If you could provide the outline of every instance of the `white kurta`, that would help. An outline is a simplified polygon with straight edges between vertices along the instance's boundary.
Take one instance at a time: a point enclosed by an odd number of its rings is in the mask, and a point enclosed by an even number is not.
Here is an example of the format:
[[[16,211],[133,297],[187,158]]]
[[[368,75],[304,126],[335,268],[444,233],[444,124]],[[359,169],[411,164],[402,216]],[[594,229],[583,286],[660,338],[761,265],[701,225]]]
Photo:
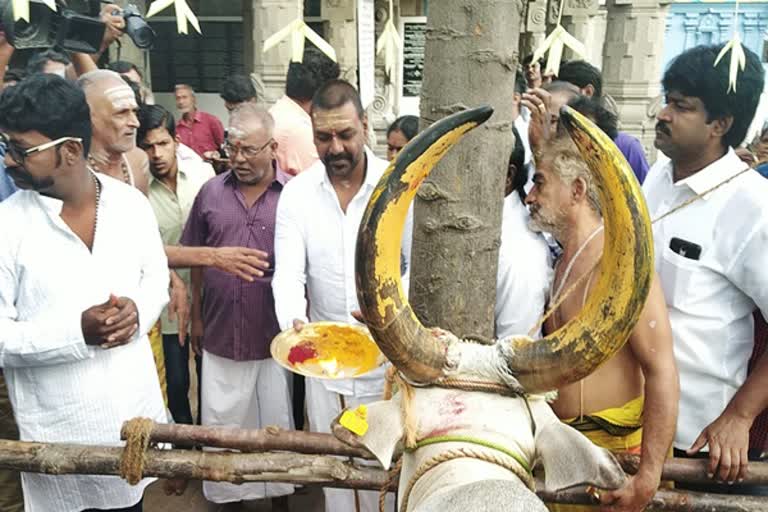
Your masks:
[[[544,311],[552,275],[551,254],[543,237],[528,228],[529,213],[517,194],[514,192],[505,198],[503,207],[501,237],[497,275],[495,315],[496,337],[501,339],[516,335],[526,335],[540,319]],[[541,330],[537,328],[536,337]]]
[[[166,415],[147,334],[168,300],[168,268],[156,221],[148,201],[138,191],[111,178],[99,174],[102,189],[93,254],[60,218],[62,202],[31,191],[21,191],[0,205],[0,221],[4,235],[0,250],[0,358],[22,440],[101,445],[121,445],[119,431],[123,422],[139,415],[165,423]],[[150,478],[133,487],[118,477],[98,476],[53,476],[25,473],[22,477],[27,512],[73,512],[88,508],[125,508],[138,502]],[[110,294],[132,298],[138,308],[140,328],[133,342],[110,350],[85,345],[80,324],[83,310],[108,300]]]

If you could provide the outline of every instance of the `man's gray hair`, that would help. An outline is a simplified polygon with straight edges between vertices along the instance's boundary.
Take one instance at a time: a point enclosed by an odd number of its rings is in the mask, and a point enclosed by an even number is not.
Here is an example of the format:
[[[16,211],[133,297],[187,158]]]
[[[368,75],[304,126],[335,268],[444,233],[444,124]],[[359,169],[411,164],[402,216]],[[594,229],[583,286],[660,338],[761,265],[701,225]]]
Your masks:
[[[569,136],[565,135],[555,138],[546,144],[541,161],[550,162],[550,167],[553,173],[559,177],[563,182],[569,185],[573,183],[576,179],[580,178],[586,183],[586,194],[588,202],[595,212],[602,216],[601,207],[598,190],[594,179],[586,162]]]
[[[268,110],[262,106],[251,102],[246,102],[239,105],[231,111],[229,125],[231,129],[239,129],[242,131],[250,131],[245,129],[246,124],[250,128],[255,124],[259,127],[264,129],[270,139],[273,135],[274,129],[274,120]]]
[[[86,73],[80,76],[76,82],[80,89],[87,93],[88,89],[95,85],[101,84],[105,82],[115,82],[122,84],[128,85],[122,77],[121,75],[113,71],[104,69],[98,69]]]
[[[188,84],[181,83],[175,85],[174,90],[177,91],[181,89],[184,89],[189,91],[193,96],[195,95],[195,91],[193,87],[192,86]]]

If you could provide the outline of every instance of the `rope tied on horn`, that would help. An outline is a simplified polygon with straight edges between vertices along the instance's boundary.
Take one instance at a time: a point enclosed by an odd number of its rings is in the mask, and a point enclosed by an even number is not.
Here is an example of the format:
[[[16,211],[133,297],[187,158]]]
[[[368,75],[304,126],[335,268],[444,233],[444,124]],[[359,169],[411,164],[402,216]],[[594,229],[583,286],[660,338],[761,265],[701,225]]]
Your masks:
[[[143,476],[144,467],[146,460],[146,452],[150,445],[150,438],[152,430],[155,424],[154,421],[148,418],[134,418],[125,423],[123,429],[123,433],[126,439],[126,443],[120,459],[120,476],[130,484],[135,485],[139,483]]]

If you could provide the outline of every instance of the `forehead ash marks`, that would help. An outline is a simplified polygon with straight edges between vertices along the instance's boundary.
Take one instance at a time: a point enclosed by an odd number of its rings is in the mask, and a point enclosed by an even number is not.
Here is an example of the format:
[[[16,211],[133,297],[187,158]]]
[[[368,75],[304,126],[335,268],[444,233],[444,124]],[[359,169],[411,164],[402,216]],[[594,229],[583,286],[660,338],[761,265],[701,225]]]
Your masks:
[[[138,107],[133,90],[127,85],[119,85],[105,89],[104,96],[109,103],[117,110],[133,109]]]
[[[344,113],[336,112],[319,111],[312,114],[312,116],[316,129],[332,131],[340,131],[345,129],[354,125],[356,117]]]

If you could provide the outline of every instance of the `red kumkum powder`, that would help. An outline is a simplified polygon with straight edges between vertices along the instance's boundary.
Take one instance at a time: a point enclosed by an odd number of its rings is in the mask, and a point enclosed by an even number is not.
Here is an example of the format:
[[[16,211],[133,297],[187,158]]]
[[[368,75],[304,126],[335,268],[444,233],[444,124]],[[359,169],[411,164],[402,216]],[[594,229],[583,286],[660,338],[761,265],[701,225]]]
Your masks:
[[[317,358],[318,356],[317,352],[311,342],[304,342],[292,347],[289,352],[288,358],[288,362],[294,365],[298,363],[302,363],[310,359]]]

